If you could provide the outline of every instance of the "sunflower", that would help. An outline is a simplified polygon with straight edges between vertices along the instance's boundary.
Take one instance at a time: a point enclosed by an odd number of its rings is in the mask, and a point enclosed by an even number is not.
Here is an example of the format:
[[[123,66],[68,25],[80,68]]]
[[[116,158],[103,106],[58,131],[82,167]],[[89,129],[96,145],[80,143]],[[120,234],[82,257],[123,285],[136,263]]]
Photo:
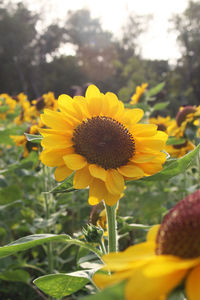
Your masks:
[[[130,104],[137,104],[139,100],[144,93],[147,87],[148,87],[148,83],[144,83],[140,86],[137,86],[136,89],[136,93],[132,95],[131,99]]]
[[[143,110],[139,109],[124,109],[123,103],[119,101],[116,95],[109,92],[103,95],[96,86],[90,85],[87,90],[85,97],[80,96],[76,96],[72,99],[69,95],[60,95],[58,101],[59,112],[45,109],[41,117],[42,122],[51,129],[39,129],[43,137],[42,144],[44,148],[40,156],[42,163],[51,167],[56,167],[55,174],[56,181],[62,181],[67,177],[74,172],[73,184],[75,189],[82,189],[89,186],[89,204],[96,205],[103,199],[107,205],[113,206],[120,198],[125,188],[125,180],[135,180],[156,173],[162,169],[162,165],[166,159],[166,155],[161,151],[164,147],[168,136],[163,132],[157,130],[157,126],[152,124],[137,124],[143,116]]]
[[[14,112],[16,105],[16,101],[11,97],[7,94],[3,93],[5,94],[0,94],[0,106],[5,106],[3,105],[7,106],[7,110],[4,112],[0,112],[0,119],[1,119],[5,120],[8,113],[10,114],[14,113]]]
[[[173,145],[168,145],[165,147],[165,151],[172,157],[174,157],[178,158],[183,156],[188,153],[188,152],[193,150],[195,147],[195,146],[191,141],[187,140],[185,140],[185,142],[181,144]]]
[[[165,300],[171,291],[184,281],[185,283],[185,290],[188,300],[196,300],[200,299],[200,287],[199,283],[200,271],[200,237],[199,233],[200,229],[200,189],[181,201],[165,216],[161,225],[156,225],[152,227],[147,236],[147,241],[143,243],[132,246],[123,252],[119,253],[111,253],[103,257],[104,262],[108,265],[103,269],[115,272],[111,276],[99,273],[94,274],[94,283],[101,288],[124,281],[125,281],[125,296],[126,300],[130,300],[134,299],[139,300]]]
[[[159,130],[163,131],[167,133],[169,125],[170,126],[172,122],[172,121],[170,117],[170,116],[165,117],[159,116],[157,118],[153,118],[153,117],[149,119],[149,123],[154,124],[156,124],[158,126],[158,130]]]
[[[176,120],[174,120],[171,124],[168,129],[168,134],[174,136],[179,137],[183,137],[187,128],[189,124],[193,124],[195,127],[197,123],[198,124],[197,120],[200,116],[200,106],[196,107],[197,106],[187,106],[183,107],[180,107],[178,112],[176,116]]]

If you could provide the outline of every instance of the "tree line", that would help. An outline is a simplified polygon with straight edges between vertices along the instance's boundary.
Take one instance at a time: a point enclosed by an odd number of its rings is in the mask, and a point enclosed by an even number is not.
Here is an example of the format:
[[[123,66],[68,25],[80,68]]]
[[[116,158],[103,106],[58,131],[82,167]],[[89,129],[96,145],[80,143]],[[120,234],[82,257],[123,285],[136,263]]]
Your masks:
[[[165,60],[155,60],[145,59],[139,54],[137,41],[144,28],[145,19],[135,15],[131,14],[122,30],[121,38],[115,38],[111,32],[103,30],[99,19],[91,17],[89,10],[85,9],[74,11],[69,11],[62,25],[53,23],[40,30],[38,25],[41,20],[41,14],[30,11],[23,3],[5,5],[1,4],[0,9],[0,65],[0,93],[7,93],[15,95],[22,91],[28,95],[30,99],[34,99],[49,91],[53,91],[57,97],[60,93],[78,93],[89,83],[94,83],[103,91],[109,90],[118,94],[121,99],[128,102],[137,85],[146,82],[152,87],[162,81],[166,83],[165,88],[158,96],[159,100],[171,102],[169,108],[174,114],[180,105],[200,104],[200,11],[200,1],[190,1],[187,8],[182,15],[175,15],[172,20],[181,52],[181,57],[173,67]],[[74,55],[59,54],[59,49],[67,45],[74,49]]]

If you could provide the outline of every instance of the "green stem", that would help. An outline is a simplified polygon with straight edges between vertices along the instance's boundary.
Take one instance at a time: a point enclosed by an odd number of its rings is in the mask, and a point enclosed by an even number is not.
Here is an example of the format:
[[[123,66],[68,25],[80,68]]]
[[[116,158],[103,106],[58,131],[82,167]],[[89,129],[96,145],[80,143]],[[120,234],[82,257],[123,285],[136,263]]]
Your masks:
[[[116,252],[118,251],[117,238],[117,229],[116,216],[116,212],[117,204],[113,205],[114,206],[109,206],[105,204],[107,218],[108,232],[108,253],[112,252]]]
[[[50,195],[46,193],[49,192],[49,171],[46,166],[43,166],[44,185],[44,191],[45,209],[47,225],[47,232],[49,233],[50,231],[48,222],[50,217],[50,200],[51,202]],[[53,251],[52,247],[52,243],[50,241],[47,246],[47,254],[49,273],[51,274],[53,273],[54,265]]]
[[[106,254],[106,250],[105,245],[103,239],[101,239],[100,244],[99,242],[100,248],[103,254]]]

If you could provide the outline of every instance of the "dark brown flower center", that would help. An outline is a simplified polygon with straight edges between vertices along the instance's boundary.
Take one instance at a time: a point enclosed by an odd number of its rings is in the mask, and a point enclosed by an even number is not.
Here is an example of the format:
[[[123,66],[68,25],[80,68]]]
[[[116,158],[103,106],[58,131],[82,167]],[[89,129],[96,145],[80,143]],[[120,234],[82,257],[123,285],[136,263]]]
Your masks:
[[[76,153],[81,155],[85,157],[88,163],[92,164],[96,164],[107,170],[108,169],[115,169],[128,163],[129,159],[133,156],[135,148],[134,140],[132,136],[128,130],[124,125],[117,121],[111,118],[102,116],[101,117],[93,117],[84,121],[74,130],[72,139],[74,148]]]
[[[185,198],[176,205],[174,207],[164,218],[157,236],[157,247],[156,251],[157,255],[166,254],[178,256],[184,258],[194,258],[200,256],[200,190],[199,190]]]
[[[188,114],[194,113],[196,112],[196,108],[192,106],[187,106],[185,107],[180,111],[177,113],[176,120],[178,126],[180,127],[183,121],[184,122],[186,119]]]
[[[156,125],[158,126],[157,129],[157,130],[164,131],[165,132],[167,128],[164,124],[161,123]]]

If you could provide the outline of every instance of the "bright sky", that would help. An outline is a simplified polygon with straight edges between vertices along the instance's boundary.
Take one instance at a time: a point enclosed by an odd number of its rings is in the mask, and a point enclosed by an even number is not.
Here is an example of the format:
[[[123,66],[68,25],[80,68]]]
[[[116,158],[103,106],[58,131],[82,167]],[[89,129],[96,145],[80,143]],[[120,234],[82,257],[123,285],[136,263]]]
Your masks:
[[[150,14],[153,15],[153,19],[149,24],[148,32],[140,37],[140,42],[143,57],[154,59],[169,59],[172,61],[179,57],[179,52],[178,47],[176,44],[176,37],[174,33],[168,31],[171,25],[169,19],[175,14],[179,14],[183,12],[187,6],[188,0],[99,0],[75,0],[71,1],[67,0],[41,0],[37,3],[48,11],[49,19],[61,18],[66,15],[68,10],[74,10],[84,8],[89,8],[91,12],[92,17],[99,17],[103,28],[112,31],[117,36],[121,27],[125,22],[128,15],[132,12],[142,15],[146,15]],[[25,1],[37,7],[36,0],[27,0]]]

